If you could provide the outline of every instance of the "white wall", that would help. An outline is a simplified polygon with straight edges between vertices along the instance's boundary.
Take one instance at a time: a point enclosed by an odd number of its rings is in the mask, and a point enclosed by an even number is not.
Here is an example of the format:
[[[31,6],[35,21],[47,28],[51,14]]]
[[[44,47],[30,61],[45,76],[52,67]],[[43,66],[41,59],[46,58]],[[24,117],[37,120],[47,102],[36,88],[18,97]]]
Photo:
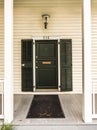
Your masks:
[[[82,0],[52,0],[54,1],[48,0],[14,0],[14,89],[15,93],[21,92],[21,39],[31,39],[33,35],[34,36],[46,36],[44,35],[51,36],[63,36],[67,39],[68,38],[72,39],[72,47],[73,71],[73,92],[81,92],[82,88],[82,37],[81,30],[82,32],[81,24],[82,20],[81,17],[82,17],[81,10],[82,4]],[[93,79],[97,79],[97,55],[97,42],[96,44],[97,38],[97,25],[96,27],[97,21],[97,0],[92,0],[92,51],[92,61],[93,61],[92,65],[92,69]],[[3,0],[0,0],[0,78],[2,78],[4,73],[3,74],[4,70],[3,65],[4,65],[3,60],[4,53],[3,52],[4,35],[3,34]],[[48,25],[48,29],[46,30],[43,29],[42,17],[40,16],[45,13],[48,13],[51,17]]]
[[[97,92],[97,0],[92,0],[92,79],[93,77],[92,82],[94,89],[96,89],[95,91]]]
[[[3,6],[4,8],[3,4],[3,0],[0,0],[0,79],[3,79],[4,77],[4,16],[3,18],[4,15]],[[0,82],[0,90],[2,90],[2,85]]]
[[[33,38],[31,37],[34,36],[46,36],[44,35],[51,36],[63,36],[68,39],[68,38],[72,39],[72,44],[73,68],[73,91],[76,92],[81,92],[82,84],[82,57],[81,30],[81,4],[82,4],[81,0],[52,0],[54,1],[46,0],[38,0],[40,1],[34,0],[15,0],[14,3],[14,75],[15,73],[14,80],[14,88],[15,92],[21,91],[21,39]],[[51,16],[49,21],[48,28],[49,29],[45,30],[43,28],[42,18],[41,15],[45,13],[47,13]]]

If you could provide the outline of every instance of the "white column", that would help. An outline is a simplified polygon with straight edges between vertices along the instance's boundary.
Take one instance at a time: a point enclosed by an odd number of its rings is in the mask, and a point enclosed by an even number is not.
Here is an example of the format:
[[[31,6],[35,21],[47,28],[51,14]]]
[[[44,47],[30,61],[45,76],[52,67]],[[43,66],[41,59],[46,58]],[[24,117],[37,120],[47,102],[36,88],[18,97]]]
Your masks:
[[[83,118],[85,122],[92,122],[92,85],[91,81],[92,83],[91,78],[91,0],[83,0],[83,24],[82,28],[83,32],[82,33],[83,49]]]
[[[4,119],[5,123],[10,123],[13,119],[13,0],[4,0]]]

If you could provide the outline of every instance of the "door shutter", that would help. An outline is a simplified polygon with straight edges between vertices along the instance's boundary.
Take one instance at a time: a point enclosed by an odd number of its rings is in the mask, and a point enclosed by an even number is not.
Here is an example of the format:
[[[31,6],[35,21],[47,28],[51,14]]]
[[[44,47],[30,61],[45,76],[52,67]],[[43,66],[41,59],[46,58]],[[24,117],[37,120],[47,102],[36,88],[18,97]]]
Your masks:
[[[68,40],[61,40],[60,47],[60,55],[61,69],[61,90],[64,91],[71,91],[72,89],[72,40],[70,39],[66,39]]]
[[[22,40],[22,45],[21,50],[22,48],[21,52],[22,52],[21,56],[22,64],[22,91],[32,91],[33,89],[33,71],[32,73],[33,69],[33,63],[32,65],[33,58],[32,60],[33,56],[33,52],[32,43],[34,41],[30,40]]]

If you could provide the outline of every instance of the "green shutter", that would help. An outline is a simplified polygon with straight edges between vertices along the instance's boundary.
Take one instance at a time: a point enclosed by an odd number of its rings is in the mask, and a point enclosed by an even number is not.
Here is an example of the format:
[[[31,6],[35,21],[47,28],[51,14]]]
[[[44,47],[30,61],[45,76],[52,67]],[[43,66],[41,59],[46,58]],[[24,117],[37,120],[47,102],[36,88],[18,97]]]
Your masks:
[[[31,40],[22,40],[22,45],[21,50],[22,48],[21,52],[22,54],[21,55],[21,59],[22,63],[21,61],[22,66],[21,64],[22,68],[21,71],[22,69],[22,91],[32,91],[33,89],[33,72],[32,74],[33,68],[33,63],[32,65],[33,58],[32,60],[33,56],[32,42],[34,41]]]
[[[64,91],[71,91],[72,89],[72,40],[70,39],[66,39],[68,40],[61,40],[60,45],[60,55],[61,69],[61,90]]]

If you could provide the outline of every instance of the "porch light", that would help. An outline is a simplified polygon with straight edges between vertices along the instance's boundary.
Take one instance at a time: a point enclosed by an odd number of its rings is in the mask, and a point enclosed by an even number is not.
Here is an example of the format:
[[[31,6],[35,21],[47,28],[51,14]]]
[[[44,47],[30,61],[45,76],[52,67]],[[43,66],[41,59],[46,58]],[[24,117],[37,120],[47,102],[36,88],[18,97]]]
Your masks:
[[[44,28],[47,29],[48,22],[50,17],[51,16],[47,14],[43,14],[42,17],[44,25]]]

